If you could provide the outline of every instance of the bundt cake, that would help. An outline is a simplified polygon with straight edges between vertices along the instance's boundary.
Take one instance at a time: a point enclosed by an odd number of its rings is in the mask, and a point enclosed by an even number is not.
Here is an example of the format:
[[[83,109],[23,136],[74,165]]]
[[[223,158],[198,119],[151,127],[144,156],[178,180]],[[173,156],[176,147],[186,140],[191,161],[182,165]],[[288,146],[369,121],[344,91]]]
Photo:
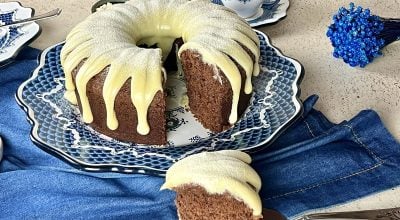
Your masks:
[[[211,3],[207,0],[130,0],[125,3],[105,6],[76,26],[68,35],[61,52],[61,62],[65,75],[66,98],[73,104],[78,104],[84,122],[89,124],[96,130],[115,139],[143,144],[154,144],[158,145],[166,143],[165,113],[166,105],[164,87],[167,77],[166,71],[163,67],[167,58],[177,51],[187,85],[190,110],[204,127],[214,132],[220,132],[235,123],[242,112],[246,109],[252,90],[251,76],[259,74],[259,39],[247,22],[225,7]]]
[[[261,200],[258,194],[261,187],[261,180],[256,171],[249,166],[251,159],[249,155],[243,152],[231,150],[211,152],[204,152],[190,156],[179,161],[174,164],[167,170],[165,183],[160,189],[170,189],[176,191],[176,199],[175,201],[180,219],[185,220],[198,220],[203,219],[224,220],[228,219],[231,220],[262,219],[262,207]]]

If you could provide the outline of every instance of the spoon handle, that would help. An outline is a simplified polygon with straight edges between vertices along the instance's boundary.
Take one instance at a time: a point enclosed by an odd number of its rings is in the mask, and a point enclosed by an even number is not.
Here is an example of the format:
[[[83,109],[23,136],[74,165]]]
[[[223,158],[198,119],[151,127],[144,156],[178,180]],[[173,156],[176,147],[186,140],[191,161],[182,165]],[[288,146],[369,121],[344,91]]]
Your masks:
[[[31,18],[23,19],[11,22],[11,23],[3,25],[0,25],[0,28],[10,26],[23,24],[31,22],[45,19],[54,17],[59,16],[62,10],[58,8],[44,14],[32,17]]]
[[[391,209],[369,210],[362,211],[344,212],[328,213],[324,213],[312,214],[304,216],[302,219],[306,220],[323,219],[358,219],[379,220],[400,220],[400,208],[391,208]]]

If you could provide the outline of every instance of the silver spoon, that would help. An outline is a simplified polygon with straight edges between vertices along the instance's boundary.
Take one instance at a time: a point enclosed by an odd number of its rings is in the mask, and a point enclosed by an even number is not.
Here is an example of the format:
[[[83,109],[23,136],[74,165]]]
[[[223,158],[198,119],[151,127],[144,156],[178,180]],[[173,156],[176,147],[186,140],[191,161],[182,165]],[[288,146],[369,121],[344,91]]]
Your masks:
[[[60,14],[62,10],[58,8],[51,11],[41,15],[35,16],[30,18],[13,21],[13,22],[8,24],[2,25],[0,25],[0,28],[5,27],[17,25],[23,24],[35,21],[51,18],[60,15]]]
[[[377,220],[400,220],[400,207],[396,208],[384,209],[371,210],[355,211],[345,212],[323,213],[319,213],[307,215],[295,220],[306,220],[329,219],[354,219]],[[268,209],[264,209],[263,212],[264,219],[279,220],[283,220],[286,218],[277,211]]]

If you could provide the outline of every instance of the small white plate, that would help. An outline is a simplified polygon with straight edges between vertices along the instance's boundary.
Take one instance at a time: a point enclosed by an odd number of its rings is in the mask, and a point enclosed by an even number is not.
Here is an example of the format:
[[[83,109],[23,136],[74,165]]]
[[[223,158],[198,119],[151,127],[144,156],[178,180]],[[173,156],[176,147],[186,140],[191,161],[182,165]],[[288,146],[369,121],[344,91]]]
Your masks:
[[[0,67],[5,65],[9,63],[17,56],[19,51],[25,46],[27,45],[40,35],[40,27],[36,22],[30,23],[18,26],[13,26],[0,28]],[[6,3],[0,3],[0,24],[7,24],[13,21],[18,20],[29,18],[33,16],[34,12],[32,8],[23,7],[19,2],[10,2]]]

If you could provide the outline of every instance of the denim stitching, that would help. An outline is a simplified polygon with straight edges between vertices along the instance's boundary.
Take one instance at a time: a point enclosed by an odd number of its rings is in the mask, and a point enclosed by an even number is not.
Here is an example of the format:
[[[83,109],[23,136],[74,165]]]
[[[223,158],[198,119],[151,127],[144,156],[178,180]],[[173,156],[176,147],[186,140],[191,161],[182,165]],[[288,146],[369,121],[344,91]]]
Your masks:
[[[356,142],[360,145],[365,149],[367,150],[370,155],[371,155],[380,162],[383,162],[383,160],[379,157],[369,148],[362,142],[356,133],[352,126],[348,125],[341,125],[348,128],[351,130],[352,134],[355,138]]]
[[[373,170],[377,168],[383,164],[383,162],[381,162],[370,168],[363,169],[357,172],[350,174],[350,175],[334,179],[329,181],[323,182],[318,184],[303,188],[290,192],[285,193],[280,195],[272,196],[274,197],[264,198],[263,201],[274,199],[275,199],[293,194],[294,194],[308,190],[319,187],[323,185],[324,185],[338,181],[350,178],[351,177]]]
[[[308,129],[312,137],[315,138],[315,135],[313,133],[309,124],[305,119],[303,115],[302,117],[301,115],[302,119],[304,119],[304,121],[306,125],[306,126]]]
[[[324,130],[320,131],[326,135],[328,135],[330,134],[326,131]]]
[[[327,184],[341,180],[346,179],[359,174],[370,171],[382,165],[385,161],[378,157],[371,149],[367,147],[367,145],[363,143],[356,133],[352,126],[348,125],[341,125],[343,126],[350,129],[355,139],[355,141],[365,149],[366,149],[369,154],[379,161],[379,163],[372,167],[364,169],[346,176],[338,178],[318,184],[311,186],[303,188],[290,192],[263,199],[264,200],[269,200],[274,199],[293,194],[312,189]],[[308,123],[304,120],[307,126],[308,128]],[[310,132],[312,132],[310,129],[309,127]]]

